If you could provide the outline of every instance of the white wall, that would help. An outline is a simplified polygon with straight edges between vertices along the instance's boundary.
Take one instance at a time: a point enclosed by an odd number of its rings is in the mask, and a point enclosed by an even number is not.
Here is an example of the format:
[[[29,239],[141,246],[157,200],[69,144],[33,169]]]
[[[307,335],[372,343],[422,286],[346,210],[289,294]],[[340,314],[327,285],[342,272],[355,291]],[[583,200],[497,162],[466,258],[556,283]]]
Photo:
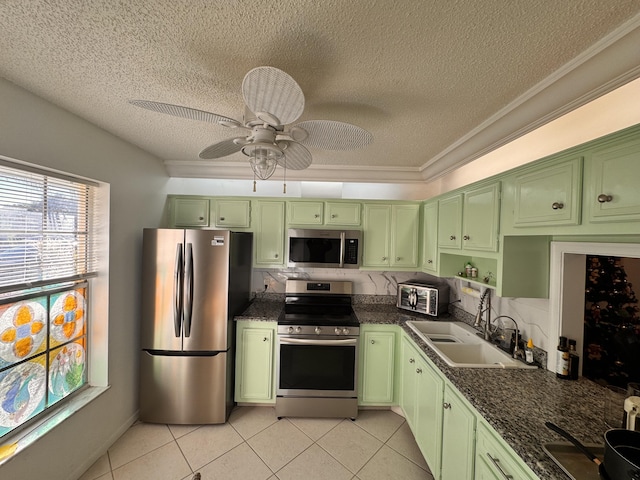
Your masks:
[[[98,458],[137,414],[137,378],[139,273],[142,226],[159,226],[166,193],[167,175],[160,161],[81,119],[27,92],[0,78],[0,155],[5,156],[109,183],[111,188],[110,222],[109,347],[108,356],[110,389],[0,468],[0,479],[30,479],[69,480],[74,478],[87,460],[92,459],[85,468]]]

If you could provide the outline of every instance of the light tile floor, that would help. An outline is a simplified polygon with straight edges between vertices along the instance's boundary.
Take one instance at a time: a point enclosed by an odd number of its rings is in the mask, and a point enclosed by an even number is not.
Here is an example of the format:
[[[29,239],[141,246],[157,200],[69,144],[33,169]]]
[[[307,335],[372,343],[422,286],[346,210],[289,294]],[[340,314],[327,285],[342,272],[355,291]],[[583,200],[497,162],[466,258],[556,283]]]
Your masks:
[[[197,471],[204,480],[434,480],[404,419],[390,410],[361,410],[356,421],[345,419],[276,418],[273,407],[235,407],[227,424],[219,425],[187,426],[135,423],[79,480],[191,480]]]

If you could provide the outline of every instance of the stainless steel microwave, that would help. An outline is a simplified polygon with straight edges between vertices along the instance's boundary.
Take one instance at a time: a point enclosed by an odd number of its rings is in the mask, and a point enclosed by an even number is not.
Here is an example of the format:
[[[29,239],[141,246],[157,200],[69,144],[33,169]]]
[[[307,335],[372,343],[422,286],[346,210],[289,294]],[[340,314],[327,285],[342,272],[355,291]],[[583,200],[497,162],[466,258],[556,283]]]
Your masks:
[[[397,297],[397,307],[402,309],[409,310],[427,315],[436,316],[446,314],[448,310],[449,298],[449,286],[445,284],[441,285],[436,285],[428,284],[417,281],[409,281],[398,284]]]
[[[353,268],[359,268],[361,252],[362,236],[361,231],[351,230],[298,229],[288,229],[288,267]]]

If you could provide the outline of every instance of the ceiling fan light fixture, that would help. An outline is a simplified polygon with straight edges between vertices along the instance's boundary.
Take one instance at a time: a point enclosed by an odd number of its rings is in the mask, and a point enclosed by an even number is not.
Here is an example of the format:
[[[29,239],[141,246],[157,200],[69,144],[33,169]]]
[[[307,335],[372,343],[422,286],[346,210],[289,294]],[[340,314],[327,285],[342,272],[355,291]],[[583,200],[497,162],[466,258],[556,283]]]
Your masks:
[[[262,180],[265,180],[271,177],[275,171],[279,161],[285,156],[282,150],[275,145],[260,143],[253,143],[242,148],[242,153],[248,156],[250,165],[256,177]]]

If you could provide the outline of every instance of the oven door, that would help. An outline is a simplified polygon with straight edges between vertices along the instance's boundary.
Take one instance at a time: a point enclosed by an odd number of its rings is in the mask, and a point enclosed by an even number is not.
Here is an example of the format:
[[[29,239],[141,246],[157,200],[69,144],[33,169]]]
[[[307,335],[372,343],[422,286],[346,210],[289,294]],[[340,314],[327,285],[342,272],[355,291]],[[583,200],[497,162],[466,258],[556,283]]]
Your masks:
[[[278,335],[278,341],[279,347],[277,377],[277,396],[296,397],[337,397],[348,398],[357,397],[357,377],[358,337],[330,336],[308,336],[302,335],[294,336]]]

